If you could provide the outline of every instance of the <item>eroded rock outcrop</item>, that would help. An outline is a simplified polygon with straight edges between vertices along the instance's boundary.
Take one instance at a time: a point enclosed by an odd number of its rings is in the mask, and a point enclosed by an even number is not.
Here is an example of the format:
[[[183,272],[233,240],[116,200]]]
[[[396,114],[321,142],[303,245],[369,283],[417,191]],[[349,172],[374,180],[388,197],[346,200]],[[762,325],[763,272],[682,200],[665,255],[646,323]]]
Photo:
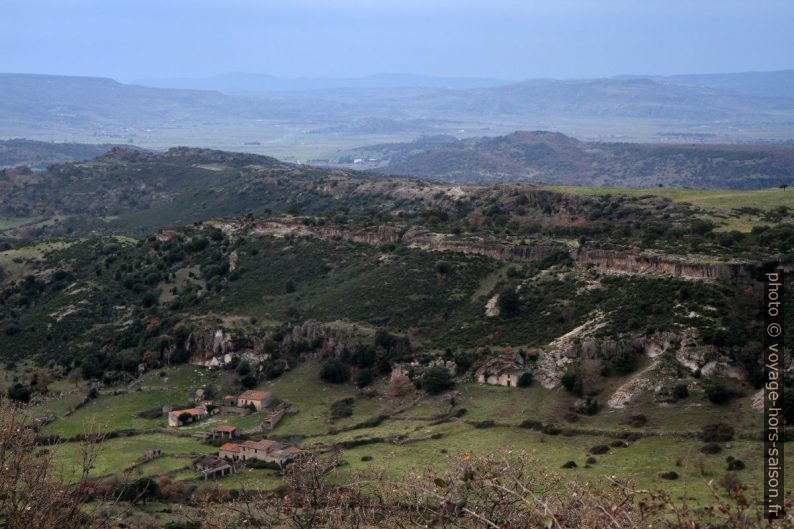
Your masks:
[[[430,251],[445,251],[481,255],[499,260],[523,263],[538,262],[560,251],[569,252],[576,263],[591,265],[606,271],[635,274],[656,273],[695,279],[749,280],[752,276],[753,264],[734,262],[716,262],[663,254],[588,248],[569,249],[561,244],[550,241],[527,244],[515,244],[494,238],[480,237],[459,237],[415,227],[407,228],[389,225],[365,226],[305,223],[293,220],[269,219],[258,221],[254,227],[254,233],[277,235],[310,235],[327,238],[338,238],[371,245],[402,243],[414,248]],[[234,228],[226,227],[224,231],[231,232]]]
[[[361,343],[361,330],[355,325],[340,321],[330,322],[307,321],[301,324],[293,326],[285,335],[282,341],[283,346],[300,343],[305,345],[313,352],[325,356],[340,356],[346,349],[351,350]]]
[[[740,263],[699,263],[671,256],[599,249],[581,249],[573,254],[577,262],[584,264],[589,264],[606,270],[633,273],[647,273],[651,272],[667,274],[682,277],[705,279],[732,279],[749,277],[748,265]]]
[[[227,363],[218,359],[230,355],[247,353],[257,355],[263,353],[263,339],[254,335],[228,332],[222,329],[201,329],[193,332],[186,341],[185,348],[190,355],[190,362],[194,364],[203,365]]]

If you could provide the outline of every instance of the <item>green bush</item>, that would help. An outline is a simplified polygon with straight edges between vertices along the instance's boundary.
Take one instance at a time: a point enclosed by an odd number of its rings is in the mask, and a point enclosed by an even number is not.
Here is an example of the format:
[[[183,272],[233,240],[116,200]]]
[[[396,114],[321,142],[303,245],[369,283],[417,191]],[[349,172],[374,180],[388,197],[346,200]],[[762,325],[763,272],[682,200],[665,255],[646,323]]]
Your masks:
[[[709,401],[718,405],[724,404],[737,397],[741,394],[725,383],[720,381],[711,381],[705,385],[705,394]]]
[[[354,399],[349,397],[350,398],[341,399],[336,401],[332,403],[330,407],[331,417],[332,420],[336,420],[352,416],[353,410]]]
[[[336,358],[332,358],[324,363],[320,372],[320,378],[324,381],[329,383],[340,384],[349,381],[351,376],[351,368],[347,364]]]
[[[371,371],[368,369],[361,369],[356,372],[355,378],[355,382],[358,388],[362,388],[369,385],[373,379]]]
[[[601,406],[597,399],[588,396],[583,403],[576,407],[576,411],[581,414],[588,415],[593,415],[597,414],[601,410]]]
[[[8,391],[8,397],[18,402],[29,402],[31,395],[30,389],[22,384],[20,383],[15,383]]]
[[[515,289],[516,288],[507,287],[499,294],[498,305],[501,314],[508,317],[513,316],[519,313],[521,308],[521,301],[519,296]]]
[[[247,389],[253,389],[258,383],[257,379],[253,375],[249,374],[240,379],[241,385]]]
[[[435,266],[436,272],[440,274],[445,275],[451,272],[453,266],[449,262],[445,261],[438,261]]]
[[[573,368],[569,368],[567,372],[563,376],[561,380],[562,386],[570,393],[581,396],[582,394],[583,388],[581,375],[577,369]]]
[[[703,426],[701,433],[701,439],[705,442],[709,442],[718,443],[731,441],[734,437],[734,428],[730,425],[723,423],[714,423]]]
[[[599,445],[595,445],[588,451],[592,454],[598,455],[607,453],[609,450],[609,446],[605,444],[601,444]]]
[[[672,390],[673,395],[676,399],[680,400],[688,398],[689,392],[688,388],[686,384],[679,384],[674,386]]]
[[[426,370],[421,379],[421,388],[430,395],[436,395],[441,393],[454,387],[454,381],[448,370],[444,367],[436,366]]]

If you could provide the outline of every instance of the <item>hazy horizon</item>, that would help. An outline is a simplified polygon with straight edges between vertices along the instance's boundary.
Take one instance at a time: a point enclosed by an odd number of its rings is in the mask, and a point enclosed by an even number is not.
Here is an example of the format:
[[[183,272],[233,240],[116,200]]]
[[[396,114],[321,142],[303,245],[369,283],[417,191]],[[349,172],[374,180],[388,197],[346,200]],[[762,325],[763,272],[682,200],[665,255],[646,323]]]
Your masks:
[[[220,4],[208,1],[32,0],[7,0],[0,8],[0,46],[12,52],[0,56],[0,71],[8,72],[109,77],[125,82],[154,78],[200,78],[232,73],[262,74],[282,78],[352,78],[392,72],[437,77],[472,77],[511,80],[538,78],[572,79],[632,75],[663,75],[784,70],[794,67],[787,50],[794,48],[794,37],[787,26],[794,17],[794,5],[784,2],[705,1],[695,5],[681,1],[633,2],[629,0],[610,0],[596,3],[579,0],[522,2],[507,0],[494,9],[494,3],[482,0],[419,2],[414,0],[370,2],[346,0],[329,5],[318,0],[268,1],[234,0]]]

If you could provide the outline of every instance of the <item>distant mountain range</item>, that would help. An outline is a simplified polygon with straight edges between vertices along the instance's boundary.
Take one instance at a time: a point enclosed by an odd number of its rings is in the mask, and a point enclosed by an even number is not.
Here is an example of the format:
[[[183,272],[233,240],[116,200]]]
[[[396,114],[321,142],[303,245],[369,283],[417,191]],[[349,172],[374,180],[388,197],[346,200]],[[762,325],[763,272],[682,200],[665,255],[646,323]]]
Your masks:
[[[342,89],[379,89],[412,88],[467,89],[480,88],[509,84],[514,81],[474,77],[442,77],[395,73],[384,73],[354,78],[280,78],[272,75],[252,73],[225,73],[209,77],[197,78],[185,77],[181,78],[145,79],[136,80],[132,84],[162,88],[213,90],[231,94],[238,94],[263,92],[308,91]]]
[[[136,80],[132,84],[161,88],[211,90],[232,94],[302,91],[323,91],[339,89],[384,89],[407,88],[432,88],[458,90],[488,88],[518,83],[514,80],[474,77],[447,77],[394,73],[383,73],[353,78],[285,78],[264,74],[235,72],[206,77],[153,78]],[[748,72],[717,74],[687,74],[667,76],[637,75],[615,77],[616,80],[635,79],[646,79],[665,84],[707,87],[750,95],[768,97],[794,97],[794,69],[766,72]],[[546,79],[529,79],[530,82],[553,81]],[[576,83],[593,80],[562,81]]]
[[[392,174],[435,179],[459,183],[492,183],[514,181],[540,182],[573,185],[590,185],[628,187],[652,187],[657,186],[746,189],[763,188],[792,183],[794,179],[794,145],[783,146],[608,143],[582,142],[562,134],[542,131],[529,132],[521,131],[506,136],[460,140],[450,136],[425,137],[413,142],[367,146],[356,151],[382,159],[379,171]]]
[[[791,71],[765,74],[740,74],[721,76],[684,76],[680,78],[621,78],[578,80],[535,80],[499,85],[496,80],[427,78],[419,76],[385,75],[359,79],[352,88],[332,88],[333,84],[346,84],[347,80],[306,82],[317,89],[294,92],[273,91],[244,95],[232,95],[210,90],[159,88],[126,84],[103,78],[16,74],[0,74],[0,129],[9,137],[52,140],[71,137],[90,142],[129,143],[136,138],[158,135],[159,146],[188,142],[208,146],[228,145],[229,137],[242,146],[242,139],[302,135],[310,144],[318,134],[390,135],[401,140],[418,134],[461,133],[465,130],[494,134],[520,129],[539,128],[558,130],[581,137],[617,138],[661,138],[698,134],[710,142],[767,139],[790,139],[794,128],[794,97],[789,97]],[[267,85],[267,76],[254,76],[250,89]]]
[[[660,82],[683,85],[694,85],[705,86],[717,89],[757,96],[770,97],[794,97],[794,70],[781,70],[768,72],[752,72],[717,74],[699,74],[677,75],[664,77],[652,76],[647,78]]]

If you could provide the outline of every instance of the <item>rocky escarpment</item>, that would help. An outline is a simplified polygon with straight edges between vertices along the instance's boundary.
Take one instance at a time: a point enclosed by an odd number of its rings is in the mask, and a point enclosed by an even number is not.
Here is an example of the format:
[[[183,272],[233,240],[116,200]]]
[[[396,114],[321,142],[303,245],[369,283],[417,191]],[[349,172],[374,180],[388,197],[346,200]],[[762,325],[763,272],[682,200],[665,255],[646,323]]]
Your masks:
[[[516,262],[534,262],[539,261],[560,250],[562,245],[548,243],[525,245],[514,245],[494,239],[457,239],[441,234],[434,233],[426,230],[410,229],[403,236],[401,240],[412,247],[430,251],[447,251],[487,256],[495,259]]]
[[[254,233],[277,235],[283,236],[288,234],[301,235],[312,235],[327,238],[339,238],[365,244],[376,245],[399,242],[405,230],[398,227],[386,225],[382,225],[371,227],[346,227],[329,224],[304,224],[300,222],[287,220],[264,220],[256,223],[253,229]],[[233,230],[233,227],[225,227],[225,231]]]
[[[525,245],[513,245],[496,239],[480,238],[455,238],[449,235],[416,228],[406,229],[394,226],[384,225],[365,227],[344,227],[336,225],[317,225],[305,224],[295,221],[266,220],[255,223],[254,233],[277,235],[283,236],[288,234],[301,235],[312,235],[329,238],[333,237],[371,245],[402,243],[414,248],[430,251],[447,251],[487,256],[496,259],[517,262],[533,262],[541,260],[562,248],[560,244],[548,243]],[[225,231],[233,233],[234,228],[226,225]]]
[[[750,266],[742,263],[699,263],[671,256],[653,254],[597,249],[580,249],[574,253],[574,258],[580,263],[593,265],[606,270],[633,273],[646,273],[650,272],[661,273],[682,277],[705,279],[744,279],[750,277]]]
[[[202,329],[192,332],[185,344],[185,349],[190,355],[190,362],[203,365],[215,358],[224,356],[228,354],[236,354],[249,353],[258,355],[262,353],[264,346],[262,338],[254,335],[233,333],[220,329]]]
[[[351,350],[361,343],[362,329],[357,326],[338,321],[332,322],[307,321],[301,324],[293,326],[284,336],[282,340],[282,347],[288,347],[292,344],[302,344],[307,347],[313,352],[325,356],[339,356],[346,350]]]
[[[300,353],[313,353],[322,356],[339,356],[346,350],[351,350],[362,343],[362,336],[366,333],[359,326],[340,321],[332,322],[309,321],[289,327],[285,332],[270,331],[263,336],[241,332],[232,332],[222,329],[201,329],[193,332],[183,345],[190,355],[190,363],[210,367],[217,367],[230,363],[235,357],[247,359],[252,362],[257,363],[269,357],[265,352],[265,342],[269,341],[282,351],[296,351]]]
[[[339,238],[365,244],[376,245],[402,243],[414,248],[430,251],[445,251],[481,255],[499,260],[522,263],[538,262],[560,251],[569,252],[574,261],[581,264],[594,266],[605,271],[635,274],[655,273],[695,279],[749,280],[753,276],[754,268],[753,264],[733,262],[702,262],[678,256],[650,253],[588,248],[569,249],[562,244],[552,241],[529,244],[514,244],[493,238],[459,237],[418,228],[406,228],[388,225],[368,226],[344,226],[328,224],[307,224],[294,220],[271,220],[258,221],[252,230],[256,233],[284,236],[288,234],[317,236],[327,238]],[[225,225],[224,230],[231,233],[240,228],[233,225]]]

